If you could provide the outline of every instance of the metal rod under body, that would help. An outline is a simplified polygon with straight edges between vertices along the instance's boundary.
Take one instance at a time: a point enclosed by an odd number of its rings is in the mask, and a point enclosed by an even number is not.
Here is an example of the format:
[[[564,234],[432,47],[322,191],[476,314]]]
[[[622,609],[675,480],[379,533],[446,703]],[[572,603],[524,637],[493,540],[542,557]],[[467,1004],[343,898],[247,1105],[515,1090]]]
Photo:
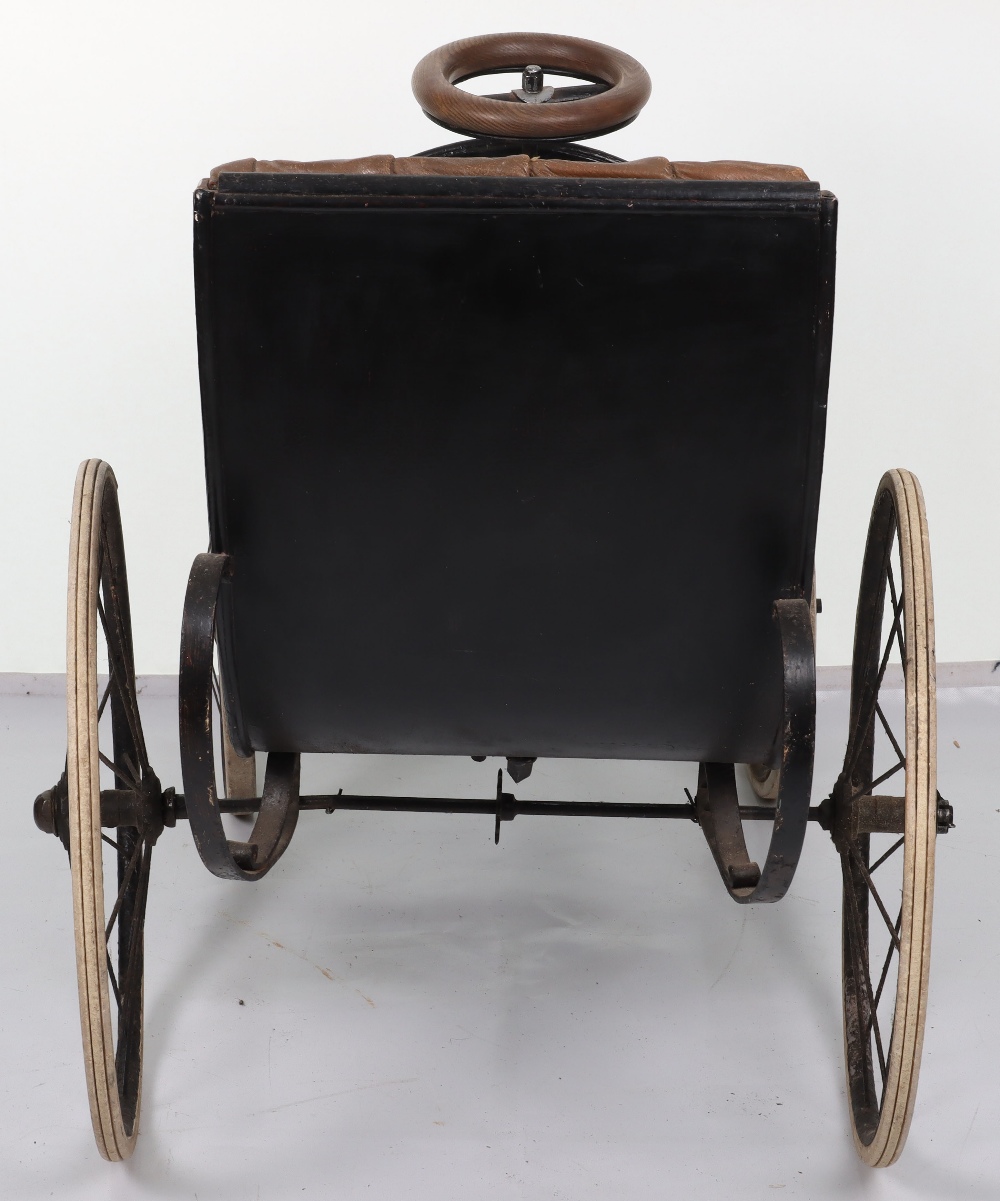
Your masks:
[[[633,818],[694,820],[694,807],[687,803],[644,804],[609,802],[548,802],[519,799],[505,792],[499,807],[495,799],[473,800],[376,796],[360,796],[340,794],[301,796],[298,809],[331,812],[338,810],[435,813],[459,813],[494,816],[500,807],[506,820],[517,815]],[[232,800],[220,797],[218,804],[221,813],[250,815],[258,810],[259,798]],[[745,820],[774,820],[774,806],[740,806],[740,817]],[[187,817],[183,795],[174,797],[174,813],[179,820]],[[819,820],[818,807],[811,807],[809,820]]]

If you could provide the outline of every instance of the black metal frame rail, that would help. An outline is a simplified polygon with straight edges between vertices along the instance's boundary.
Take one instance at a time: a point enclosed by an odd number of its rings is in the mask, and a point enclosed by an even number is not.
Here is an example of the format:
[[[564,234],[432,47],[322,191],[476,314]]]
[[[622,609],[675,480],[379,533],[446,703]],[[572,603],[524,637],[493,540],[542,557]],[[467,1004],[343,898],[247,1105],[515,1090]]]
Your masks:
[[[519,815],[588,817],[608,817],[689,820],[697,824],[696,812],[692,803],[562,802],[552,802],[519,799],[512,794],[502,793],[500,799],[468,800],[437,798],[366,796],[339,793],[300,796],[299,810],[322,810],[329,814],[338,810],[495,815],[499,812],[502,820],[510,820]],[[250,816],[259,809],[259,798],[241,799],[218,798],[218,808],[221,813]],[[739,815],[744,820],[774,820],[775,806],[739,806]],[[164,797],[165,806],[176,821],[188,818],[183,795],[176,794],[171,798]],[[809,821],[821,821],[820,805],[809,808]]]

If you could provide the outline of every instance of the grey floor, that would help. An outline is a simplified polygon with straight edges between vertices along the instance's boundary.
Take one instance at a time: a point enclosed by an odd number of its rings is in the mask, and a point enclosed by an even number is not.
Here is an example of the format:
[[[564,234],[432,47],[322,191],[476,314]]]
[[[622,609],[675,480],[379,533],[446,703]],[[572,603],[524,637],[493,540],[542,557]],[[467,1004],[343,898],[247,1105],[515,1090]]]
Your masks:
[[[990,863],[1000,864],[1000,799],[994,782],[1000,744],[1000,688],[945,688],[940,695],[940,786],[955,805],[958,828],[939,841],[932,991],[920,1093],[908,1147],[899,1165],[875,1174],[858,1164],[849,1139],[841,1061],[838,863],[825,833],[812,827],[791,894],[776,906],[738,907],[725,896],[699,830],[689,823],[522,818],[506,826],[496,849],[489,818],[307,813],[283,862],[258,886],[220,882],[203,870],[185,827],[165,833],[155,855],[147,925],[146,1056],[142,1132],[135,1156],[127,1165],[105,1164],[93,1146],[80,1056],[68,866],[60,845],[35,832],[29,802],[58,776],[65,751],[63,702],[54,696],[0,696],[0,755],[8,834],[4,857],[0,1053],[0,1194],[12,1198],[190,1198],[253,1201],[293,1198],[617,1198],[990,1198],[1000,1197],[999,892]],[[306,789],[489,795],[497,765],[445,760],[329,757],[305,764]],[[542,762],[519,793],[547,798],[677,799],[694,774],[686,765]],[[836,777],[846,721],[844,694],[821,694],[816,800]],[[163,697],[143,702],[151,757],[165,783],[179,783],[174,707]]]

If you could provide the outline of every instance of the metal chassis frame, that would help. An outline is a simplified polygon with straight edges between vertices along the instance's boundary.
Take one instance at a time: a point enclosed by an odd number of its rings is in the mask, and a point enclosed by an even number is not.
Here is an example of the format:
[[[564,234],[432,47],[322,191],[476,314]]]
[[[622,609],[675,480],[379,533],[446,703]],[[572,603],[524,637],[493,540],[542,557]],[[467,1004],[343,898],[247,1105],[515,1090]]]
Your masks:
[[[700,764],[697,797],[689,804],[563,803],[519,800],[502,789],[502,772],[498,772],[496,796],[491,802],[412,798],[331,795],[299,796],[299,754],[269,751],[262,798],[227,800],[219,798],[215,771],[212,711],[212,681],[216,610],[230,563],[227,554],[198,554],[191,569],[183,613],[179,681],[180,751],[185,794],[164,796],[164,824],[173,825],[180,816],[188,818],[200,856],[208,869],[219,877],[252,881],[264,875],[288,847],[300,809],[343,809],[494,814],[496,843],[503,823],[519,815],[603,816],[688,819],[700,823],[729,893],[739,903],[770,902],[782,898],[792,881],[810,816],[819,821],[819,809],[809,810],[815,739],[815,660],[810,607],[804,599],[779,599],[774,606],[783,656],[784,712],[781,736],[781,776],[776,806],[739,806],[733,764]],[[771,842],[762,871],[748,859],[742,820],[774,820]],[[222,813],[258,813],[253,831],[245,843],[228,840],[222,825]]]

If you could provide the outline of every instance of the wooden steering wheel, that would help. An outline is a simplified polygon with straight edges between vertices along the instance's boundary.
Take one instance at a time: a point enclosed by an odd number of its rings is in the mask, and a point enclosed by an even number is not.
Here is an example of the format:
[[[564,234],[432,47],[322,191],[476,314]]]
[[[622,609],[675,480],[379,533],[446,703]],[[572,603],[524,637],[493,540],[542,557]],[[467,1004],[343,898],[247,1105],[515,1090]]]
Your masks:
[[[566,140],[609,133],[633,121],[650,96],[651,82],[646,70],[632,57],[612,47],[582,39],[534,33],[512,33],[480,36],[453,42],[434,50],[417,64],[412,77],[412,90],[427,117],[452,131],[476,137],[530,140]],[[456,86],[472,77],[522,70],[523,87],[505,94],[481,97]],[[545,73],[587,79],[590,85],[555,89],[543,86]]]

